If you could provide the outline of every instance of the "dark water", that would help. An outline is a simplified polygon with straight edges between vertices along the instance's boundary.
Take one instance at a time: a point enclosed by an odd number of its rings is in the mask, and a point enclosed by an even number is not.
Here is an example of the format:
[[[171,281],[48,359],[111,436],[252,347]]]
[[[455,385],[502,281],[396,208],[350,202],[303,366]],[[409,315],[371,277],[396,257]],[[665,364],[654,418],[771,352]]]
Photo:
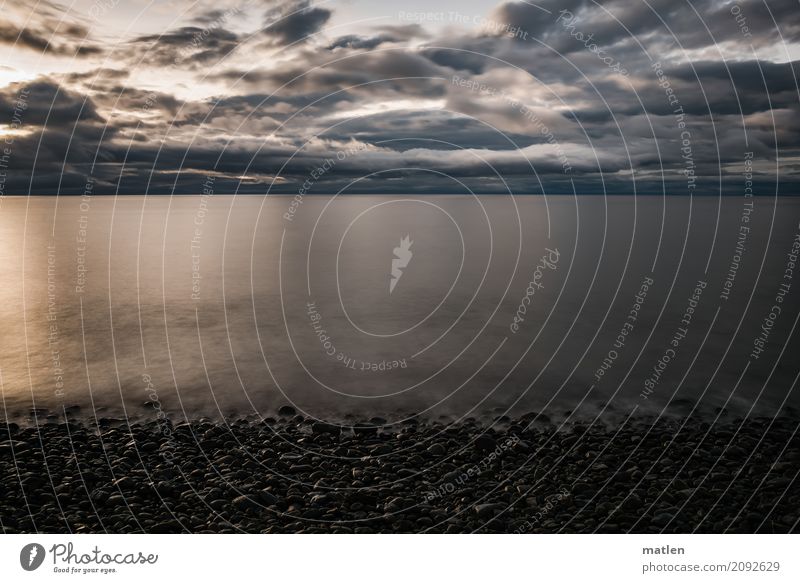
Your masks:
[[[800,279],[792,259],[800,218],[800,200],[767,198],[489,197],[307,196],[293,208],[291,197],[181,197],[5,198],[0,207],[0,244],[2,281],[0,366],[5,417],[24,420],[33,406],[53,412],[77,404],[80,416],[154,418],[158,413],[148,401],[172,417],[269,416],[287,403],[310,415],[333,419],[379,415],[395,421],[412,415],[463,417],[541,411],[557,419],[571,411],[577,417],[699,412],[713,419],[721,406],[731,415],[773,414],[799,405],[795,385],[800,365],[797,333]],[[400,275],[390,292],[394,258]]]

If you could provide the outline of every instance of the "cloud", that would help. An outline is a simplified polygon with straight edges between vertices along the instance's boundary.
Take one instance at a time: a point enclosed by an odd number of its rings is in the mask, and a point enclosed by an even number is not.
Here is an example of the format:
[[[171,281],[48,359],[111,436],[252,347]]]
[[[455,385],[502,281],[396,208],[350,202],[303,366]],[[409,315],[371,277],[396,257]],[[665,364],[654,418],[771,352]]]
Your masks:
[[[427,38],[428,36],[422,27],[417,24],[409,24],[411,25],[391,26],[384,26],[379,28],[377,34],[366,36],[357,35],[353,34],[341,36],[336,39],[328,46],[328,50],[334,50],[338,48],[359,49],[373,49],[384,44],[407,42],[417,38]]]
[[[30,91],[29,107],[24,113],[25,134],[16,138],[7,187],[44,192],[80,192],[89,173],[97,178],[96,192],[184,192],[198,192],[207,173],[218,177],[215,189],[261,192],[276,178],[272,192],[296,192],[312,170],[347,146],[358,150],[314,183],[314,192],[335,192],[349,184],[350,192],[461,192],[464,187],[435,173],[446,172],[479,192],[571,192],[572,186],[583,192],[661,192],[664,184],[681,188],[679,171],[684,167],[676,107],[691,135],[699,187],[714,193],[721,183],[739,185],[738,169],[746,143],[760,164],[779,162],[780,186],[790,192],[800,184],[800,103],[798,95],[798,63],[787,58],[800,40],[800,14],[795,0],[743,0],[736,4],[745,21],[730,12],[733,5],[704,0],[681,6],[667,0],[633,1],[543,0],[537,3],[503,2],[461,23],[408,22],[353,24],[333,16],[342,4],[270,0],[265,11],[263,3],[203,3],[204,10],[190,10],[164,31],[156,27],[103,44],[71,17],[58,24],[66,9],[45,1],[40,10],[0,24],[0,42],[17,46],[10,52],[37,50],[64,61],[85,46],[79,65],[0,89],[0,109],[9,116],[21,87]],[[626,75],[616,74],[598,54],[597,50],[626,68]],[[652,68],[653,60],[661,60],[670,94]],[[20,78],[16,69],[0,69],[7,79]]]
[[[228,56],[238,48],[240,40],[238,35],[223,28],[203,28],[188,26],[157,35],[145,35],[133,39],[130,44],[133,48],[129,58],[138,65],[143,63],[163,67],[178,65],[199,67],[210,63],[214,63]]]
[[[366,37],[355,35],[346,35],[338,38],[328,46],[328,50],[334,50],[338,48],[359,49],[372,49],[385,43],[396,42],[396,38],[387,34],[377,35],[378,36]]]
[[[0,90],[0,111],[12,111],[22,92],[26,93],[24,116],[24,124],[36,126],[52,125],[63,126],[74,124],[79,121],[98,121],[102,119],[98,113],[93,100],[62,88],[56,83],[45,78],[41,78],[26,84],[14,83]]]
[[[23,48],[52,55],[85,57],[97,55],[102,53],[102,49],[87,40],[88,30],[80,25],[62,25],[61,30],[57,30],[52,33],[45,28],[38,29],[33,26],[19,27],[8,21],[0,22],[0,43],[17,48]]]
[[[311,35],[319,31],[328,21],[332,14],[329,9],[314,7],[307,1],[300,1],[272,9],[267,14],[267,23],[262,33],[278,44],[286,45],[305,40]]]

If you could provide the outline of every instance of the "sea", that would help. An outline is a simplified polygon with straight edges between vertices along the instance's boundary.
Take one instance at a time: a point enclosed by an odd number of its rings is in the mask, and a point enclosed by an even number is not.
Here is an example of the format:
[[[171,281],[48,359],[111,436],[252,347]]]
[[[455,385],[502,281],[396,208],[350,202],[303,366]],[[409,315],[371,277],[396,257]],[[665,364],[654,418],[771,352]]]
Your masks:
[[[698,417],[709,420],[797,414],[800,343],[796,329],[800,310],[800,197],[363,195],[205,196],[59,196],[4,197],[0,202],[0,417],[20,423],[53,422],[69,417],[89,422],[100,420],[266,419],[288,406],[302,416],[336,422],[376,419],[388,425],[412,420],[501,420],[529,414],[544,422],[625,420],[634,417]]]

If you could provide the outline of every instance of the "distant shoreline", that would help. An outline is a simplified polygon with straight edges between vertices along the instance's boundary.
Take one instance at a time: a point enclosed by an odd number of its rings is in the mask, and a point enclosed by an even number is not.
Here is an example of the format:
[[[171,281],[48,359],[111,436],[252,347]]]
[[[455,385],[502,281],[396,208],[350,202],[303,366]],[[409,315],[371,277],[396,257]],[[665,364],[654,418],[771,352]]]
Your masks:
[[[479,193],[424,193],[404,192],[382,193],[317,193],[307,192],[302,196],[323,197],[357,197],[380,196],[450,196],[454,197],[497,196],[527,197],[531,196],[548,197],[621,197],[630,198],[647,197],[688,198],[714,198],[737,199],[741,198],[741,193],[735,191],[730,194],[708,193],[677,194],[666,194],[654,192],[646,193],[639,192],[635,193],[574,193],[562,192],[545,194],[541,193],[505,193],[501,192]],[[103,197],[148,196],[159,197],[182,196],[195,197],[205,196],[202,192],[191,193],[187,192],[165,193],[134,193],[92,193],[92,198]],[[240,196],[285,197],[290,198],[295,196],[297,192],[251,192],[227,193],[223,192],[210,195],[215,198]],[[33,193],[29,194],[4,194],[0,196],[0,200],[8,198],[51,197],[82,197],[85,193],[76,191],[68,193],[52,194]],[[753,194],[754,198],[766,199],[775,198],[787,199],[796,198],[800,199],[800,193],[792,194],[771,194]]]

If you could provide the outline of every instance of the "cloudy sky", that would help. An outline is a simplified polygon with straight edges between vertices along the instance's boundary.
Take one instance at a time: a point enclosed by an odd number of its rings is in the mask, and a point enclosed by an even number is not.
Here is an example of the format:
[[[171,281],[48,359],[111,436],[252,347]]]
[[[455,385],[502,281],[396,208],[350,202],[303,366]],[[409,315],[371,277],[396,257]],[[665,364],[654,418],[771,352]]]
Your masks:
[[[81,194],[90,182],[94,193],[197,193],[212,184],[215,193],[447,192],[742,194],[746,159],[751,151],[756,194],[797,194],[800,181],[800,2],[796,0],[624,0],[620,1],[548,0],[534,2],[345,0],[312,3],[301,0],[98,0],[5,2],[0,13],[0,130],[2,194]]]

